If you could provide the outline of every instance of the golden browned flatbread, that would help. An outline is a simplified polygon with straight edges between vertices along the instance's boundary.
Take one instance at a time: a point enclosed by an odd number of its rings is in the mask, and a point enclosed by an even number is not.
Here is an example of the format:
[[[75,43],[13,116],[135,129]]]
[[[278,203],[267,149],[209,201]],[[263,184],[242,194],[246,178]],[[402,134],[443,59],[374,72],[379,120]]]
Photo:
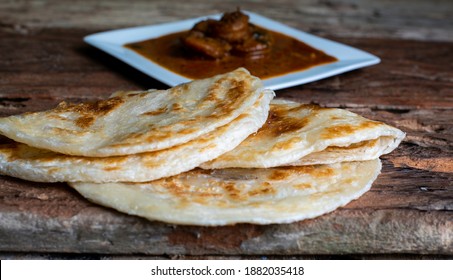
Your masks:
[[[316,217],[334,210],[357,198],[369,189],[381,170],[380,156],[394,150],[406,135],[401,130],[380,122],[369,120],[346,110],[325,108],[281,100],[273,100],[274,92],[262,88],[261,80],[252,76],[243,68],[229,73],[188,83],[163,91],[152,90],[143,92],[118,92],[106,100],[75,105],[63,103],[56,108],[45,112],[30,113],[0,119],[0,133],[14,140],[11,144],[0,144],[0,174],[41,182],[67,182],[87,199],[122,212],[155,220],[178,224],[212,226],[245,223],[261,224],[288,223]]]
[[[261,91],[258,99],[252,107],[231,122],[227,124],[188,142],[166,149],[150,152],[122,156],[104,157],[87,157],[66,155],[17,143],[12,144],[0,145],[0,173],[28,180],[41,182],[76,181],[99,182],[115,182],[119,181],[140,182],[152,180],[170,176],[193,169],[205,161],[211,160],[239,145],[246,137],[255,132],[261,127],[267,118],[270,102],[273,97],[273,91]]]
[[[334,210],[359,197],[368,190],[380,172],[381,166],[380,159],[370,161],[339,163],[331,165],[321,165],[256,169],[231,169],[209,170],[197,169],[171,177],[144,183],[108,183],[104,184],[84,183],[70,183],[78,192],[91,201],[117,210],[122,212],[155,220],[178,224],[213,226],[240,223],[268,224],[277,223],[288,223],[316,217]]]
[[[0,118],[0,133],[16,141],[35,147],[65,154],[98,157],[134,154],[165,149],[188,142],[227,124],[249,109],[263,92],[262,83],[258,78],[251,76],[247,70],[241,68],[232,72],[210,78],[183,84],[167,90],[153,90],[118,94],[108,99],[90,103],[74,104],[61,103],[58,107],[47,111]]]
[[[401,130],[383,123],[367,119],[349,111],[341,109],[322,108],[318,106],[280,100],[272,100],[268,121],[257,133],[250,136],[237,147],[231,151],[209,162],[204,163],[201,167],[207,169],[232,168],[263,168],[287,165],[319,164],[374,159],[395,149],[406,135]]]

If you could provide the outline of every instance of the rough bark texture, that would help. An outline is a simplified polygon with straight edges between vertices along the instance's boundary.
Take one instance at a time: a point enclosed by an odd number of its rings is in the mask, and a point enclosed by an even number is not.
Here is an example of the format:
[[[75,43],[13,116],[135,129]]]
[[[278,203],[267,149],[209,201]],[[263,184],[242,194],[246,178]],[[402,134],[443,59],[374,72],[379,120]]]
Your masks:
[[[88,202],[64,184],[40,184],[0,176],[0,250],[5,258],[31,257],[30,253],[76,253],[124,256],[129,257],[151,255],[164,258],[169,255],[237,257],[255,255],[283,256],[347,254],[353,256],[368,254],[405,257],[411,254],[453,255],[453,36],[451,32],[453,7],[450,1],[440,1],[435,5],[422,1],[292,1],[183,1],[171,5],[166,1],[134,1],[134,5],[120,1],[91,1],[78,5],[65,1],[11,1],[0,4],[0,116],[47,109],[64,100],[74,102],[103,98],[118,90],[131,89],[162,88],[166,86],[82,42],[83,36],[105,29],[156,23],[230,10],[239,6],[311,32],[369,51],[382,59],[381,64],[312,83],[278,91],[276,96],[298,101],[348,109],[373,119],[385,121],[407,132],[407,138],[397,150],[383,158],[383,171],[369,192],[357,200],[334,212],[315,219],[291,224],[266,226],[240,225],[221,227],[203,227],[177,226],[129,216]]]

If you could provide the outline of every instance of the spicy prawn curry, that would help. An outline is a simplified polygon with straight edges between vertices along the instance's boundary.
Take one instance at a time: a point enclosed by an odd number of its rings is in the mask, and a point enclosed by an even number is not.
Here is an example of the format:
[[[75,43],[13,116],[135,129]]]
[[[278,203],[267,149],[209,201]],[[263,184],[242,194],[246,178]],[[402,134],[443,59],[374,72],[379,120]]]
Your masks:
[[[238,10],[231,13],[225,13],[220,20],[207,19],[196,24],[191,30],[174,33],[160,37],[124,45],[134,51],[171,71],[191,79],[200,79],[231,71],[239,67],[245,67],[254,75],[264,79],[302,70],[319,65],[337,61],[337,59],[296,39],[274,31],[268,30],[250,23],[249,17]]]

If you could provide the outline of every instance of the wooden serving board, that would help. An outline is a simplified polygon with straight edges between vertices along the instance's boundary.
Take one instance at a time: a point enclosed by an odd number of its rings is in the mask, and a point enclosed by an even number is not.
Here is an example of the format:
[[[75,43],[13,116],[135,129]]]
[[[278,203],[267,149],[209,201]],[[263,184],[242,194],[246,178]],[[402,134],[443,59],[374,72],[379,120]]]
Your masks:
[[[88,202],[65,184],[34,183],[0,175],[0,252],[129,254],[170,255],[213,255],[232,256],[236,255],[367,254],[436,254],[453,255],[453,77],[451,68],[453,43],[443,42],[426,42],[395,39],[367,39],[342,37],[333,39],[373,53],[382,58],[381,64],[305,85],[278,91],[276,97],[333,107],[346,108],[369,118],[386,122],[407,132],[407,138],[397,150],[383,158],[383,171],[370,191],[357,200],[340,209],[315,219],[288,224],[262,226],[246,224],[221,227],[180,226],[152,221],[123,214]],[[84,44],[80,38],[94,31],[58,29],[39,30],[25,35],[0,28],[0,116],[52,108],[61,101],[77,102],[105,98],[114,91],[167,87],[111,57]]]

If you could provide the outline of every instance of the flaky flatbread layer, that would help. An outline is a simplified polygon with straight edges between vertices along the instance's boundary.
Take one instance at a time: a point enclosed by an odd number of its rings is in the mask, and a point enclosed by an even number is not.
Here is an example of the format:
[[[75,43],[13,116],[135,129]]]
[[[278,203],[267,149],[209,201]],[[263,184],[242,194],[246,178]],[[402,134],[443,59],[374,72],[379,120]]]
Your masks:
[[[95,102],[78,104],[68,104],[64,102],[54,109],[42,112],[30,113],[0,119],[0,133],[7,137],[30,146],[49,150],[65,154],[95,157],[106,156],[125,155],[160,150],[175,146],[187,142],[227,124],[249,109],[260,95],[262,84],[258,78],[251,76],[247,70],[241,68],[229,73],[180,85],[167,90],[155,90],[117,94],[108,99]]]
[[[131,215],[137,215],[148,219],[178,224],[211,226],[226,225],[240,223],[268,224],[277,223],[288,223],[316,217],[334,210],[356,199],[368,190],[380,172],[381,166],[380,159],[370,161],[339,163],[331,165],[321,165],[271,168],[265,169],[231,169],[209,170],[197,169],[171,177],[144,183],[109,183],[105,184],[83,183],[70,183],[78,192],[91,201]]]
[[[71,182],[76,181],[99,182],[115,182],[119,181],[140,182],[153,180],[178,174],[192,169],[204,162],[215,158],[239,145],[246,137],[255,132],[261,127],[267,118],[270,102],[274,95],[273,91],[261,91],[259,98],[249,110],[227,124],[186,143],[162,150],[144,153],[123,156],[103,157],[93,157],[71,156],[31,147],[24,144],[17,143],[0,145],[0,173],[32,181],[45,182]]]
[[[268,121],[257,133],[252,135],[233,150],[209,162],[204,163],[201,167],[205,169],[234,168],[263,168],[288,165],[321,164],[347,161],[368,160],[375,159],[394,150],[400,143],[405,136],[401,130],[377,121],[370,120],[343,109],[322,108],[315,105],[303,104],[282,100],[272,100]]]
[[[358,161],[365,161],[379,158],[382,155],[390,152],[389,147],[396,145],[394,137],[389,136],[384,136],[376,139],[363,141],[358,143],[355,143],[345,147],[330,146],[323,150],[318,152],[314,152],[305,156],[298,160],[287,164],[291,166],[297,166],[319,164],[330,164],[339,162]]]

